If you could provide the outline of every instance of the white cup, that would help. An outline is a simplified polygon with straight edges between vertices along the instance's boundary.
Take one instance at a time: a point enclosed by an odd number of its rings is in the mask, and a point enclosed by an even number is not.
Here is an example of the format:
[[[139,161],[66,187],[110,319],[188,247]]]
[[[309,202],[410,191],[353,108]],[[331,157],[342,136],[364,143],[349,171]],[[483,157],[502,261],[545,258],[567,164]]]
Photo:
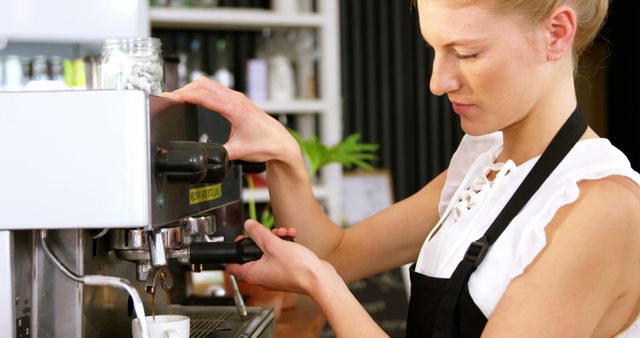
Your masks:
[[[154,320],[152,316],[147,316],[146,320],[149,330],[149,338],[189,338],[190,332],[190,318],[183,315],[156,315]],[[142,338],[140,325],[138,319],[136,318],[132,320],[132,332],[133,338]]]

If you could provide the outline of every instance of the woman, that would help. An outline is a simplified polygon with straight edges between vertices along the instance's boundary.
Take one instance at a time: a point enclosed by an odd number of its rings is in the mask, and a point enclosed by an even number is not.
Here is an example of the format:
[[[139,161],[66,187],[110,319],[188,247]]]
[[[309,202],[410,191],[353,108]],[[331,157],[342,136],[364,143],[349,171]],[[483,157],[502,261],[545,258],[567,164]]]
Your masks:
[[[288,228],[297,227],[297,244],[280,240],[252,220],[244,226],[266,254],[259,261],[227,267],[228,271],[252,283],[283,290],[308,294],[316,300],[338,336],[371,337],[384,335],[349,292],[345,283],[417,260],[413,274],[407,336],[560,337],[640,337],[639,309],[640,305],[640,175],[632,170],[624,155],[585,126],[577,107],[573,77],[577,56],[593,39],[606,16],[607,0],[417,0],[422,35],[435,52],[430,88],[434,95],[448,95],[466,133],[447,170],[414,195],[344,231],[329,220],[314,199],[299,148],[285,129],[243,96],[203,78],[167,96],[202,105],[225,116],[233,125],[227,148],[230,158],[267,162],[267,175],[276,224]],[[279,229],[277,235],[292,234],[292,230]]]

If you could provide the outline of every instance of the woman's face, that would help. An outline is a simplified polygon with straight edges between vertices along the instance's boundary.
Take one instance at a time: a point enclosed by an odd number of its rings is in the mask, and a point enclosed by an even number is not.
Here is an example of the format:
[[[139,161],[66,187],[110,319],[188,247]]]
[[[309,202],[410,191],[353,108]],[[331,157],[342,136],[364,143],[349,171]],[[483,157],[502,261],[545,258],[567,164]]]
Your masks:
[[[523,119],[527,113],[533,110],[540,97],[544,94],[549,72],[545,65],[547,58],[544,47],[544,31],[542,26],[534,27],[519,16],[502,14],[493,10],[482,1],[474,1],[475,4],[460,6],[451,5],[445,0],[419,0],[418,7],[422,35],[435,52],[435,56],[430,84],[430,91],[436,95],[447,94],[456,113],[460,115],[462,127],[465,132],[472,135],[480,135],[503,129]]]

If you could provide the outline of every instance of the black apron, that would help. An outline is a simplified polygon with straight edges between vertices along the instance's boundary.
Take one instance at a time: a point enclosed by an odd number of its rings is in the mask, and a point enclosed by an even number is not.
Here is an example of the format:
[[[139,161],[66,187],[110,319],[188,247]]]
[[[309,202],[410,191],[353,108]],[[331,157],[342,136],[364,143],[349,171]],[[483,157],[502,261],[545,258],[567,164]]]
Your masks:
[[[514,218],[583,135],[587,126],[578,106],[552,140],[537,162],[486,232],[481,238],[470,244],[464,258],[457,266],[450,279],[429,277],[414,271],[415,263],[410,270],[411,278],[411,296],[408,313],[406,337],[435,337],[439,338],[468,337],[480,337],[488,320],[471,298],[468,288],[469,277],[482,261],[491,246]]]

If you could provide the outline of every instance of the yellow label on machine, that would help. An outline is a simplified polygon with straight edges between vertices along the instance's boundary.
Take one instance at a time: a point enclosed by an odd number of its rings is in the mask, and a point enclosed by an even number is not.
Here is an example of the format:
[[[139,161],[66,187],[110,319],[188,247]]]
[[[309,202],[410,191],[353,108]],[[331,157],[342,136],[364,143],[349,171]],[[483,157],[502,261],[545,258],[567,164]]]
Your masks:
[[[194,188],[189,190],[189,204],[191,205],[213,200],[222,197],[221,184],[215,184],[217,185],[212,185],[198,188]]]

